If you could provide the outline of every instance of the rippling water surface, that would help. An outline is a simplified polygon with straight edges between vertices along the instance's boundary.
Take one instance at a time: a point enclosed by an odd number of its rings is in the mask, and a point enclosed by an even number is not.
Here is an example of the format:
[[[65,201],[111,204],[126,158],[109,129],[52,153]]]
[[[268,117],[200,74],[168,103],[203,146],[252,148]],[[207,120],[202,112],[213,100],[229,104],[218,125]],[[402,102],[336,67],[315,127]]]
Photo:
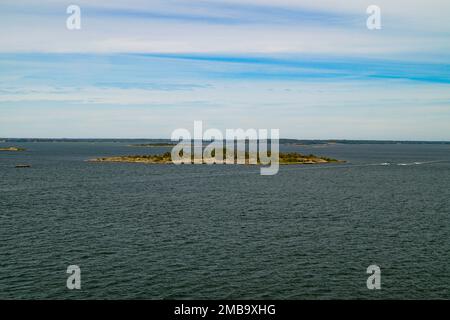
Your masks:
[[[323,147],[282,146],[282,149],[319,154],[346,160],[346,164],[282,166],[276,176],[259,176],[259,168],[250,166],[189,166],[100,163],[90,163],[85,161],[92,157],[166,151],[166,148],[136,149],[127,147],[125,143],[87,142],[41,143],[13,143],[28,150],[26,152],[0,152],[0,298],[143,298],[147,299],[174,298],[278,299],[381,298],[450,298],[450,145],[331,145]],[[82,275],[82,291],[69,291],[66,287],[66,267],[71,264],[80,265]],[[380,265],[382,272],[382,290],[370,291],[366,288],[366,268],[372,264]],[[31,168],[16,169],[15,164],[32,164]]]

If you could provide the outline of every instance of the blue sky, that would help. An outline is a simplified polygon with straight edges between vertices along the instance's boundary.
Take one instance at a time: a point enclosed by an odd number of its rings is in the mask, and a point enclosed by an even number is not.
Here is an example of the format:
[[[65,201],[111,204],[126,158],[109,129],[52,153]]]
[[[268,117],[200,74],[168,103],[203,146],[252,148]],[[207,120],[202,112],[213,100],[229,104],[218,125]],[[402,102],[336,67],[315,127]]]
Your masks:
[[[279,128],[282,137],[305,139],[312,138],[431,140],[450,140],[450,49],[450,24],[445,14],[450,7],[447,1],[378,1],[382,14],[382,30],[369,31],[366,27],[368,1],[347,1],[341,4],[326,0],[310,1],[268,0],[180,1],[83,1],[14,1],[4,0],[0,7],[0,137],[137,138],[168,138],[173,130],[180,127],[191,128],[194,120],[204,120],[204,127],[227,128]],[[82,30],[66,30],[66,8],[70,3],[81,6]]]

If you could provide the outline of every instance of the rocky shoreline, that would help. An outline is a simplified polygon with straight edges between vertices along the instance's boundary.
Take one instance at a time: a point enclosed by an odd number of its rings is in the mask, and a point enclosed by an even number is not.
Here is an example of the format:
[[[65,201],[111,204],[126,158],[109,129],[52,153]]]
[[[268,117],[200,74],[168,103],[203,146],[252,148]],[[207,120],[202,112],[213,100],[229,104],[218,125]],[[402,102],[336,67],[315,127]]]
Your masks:
[[[124,156],[104,157],[87,160],[90,162],[104,162],[133,163],[156,164],[171,164],[173,163],[170,151],[163,154],[149,155],[130,155]],[[337,163],[343,163],[345,161],[309,154],[311,155],[305,155],[295,152],[291,152],[289,153],[279,153],[279,164],[314,164]],[[218,163],[226,163],[226,161],[217,161],[213,158],[204,158],[197,163],[209,164]],[[242,164],[250,165],[249,157],[247,152],[245,159],[245,163],[239,163]],[[262,164],[258,156],[257,158],[257,162],[252,164],[258,165]],[[194,160],[191,156],[191,162],[183,162],[187,164],[194,164]]]
[[[16,147],[0,147],[0,151],[11,151],[15,152],[24,151],[27,149]]]

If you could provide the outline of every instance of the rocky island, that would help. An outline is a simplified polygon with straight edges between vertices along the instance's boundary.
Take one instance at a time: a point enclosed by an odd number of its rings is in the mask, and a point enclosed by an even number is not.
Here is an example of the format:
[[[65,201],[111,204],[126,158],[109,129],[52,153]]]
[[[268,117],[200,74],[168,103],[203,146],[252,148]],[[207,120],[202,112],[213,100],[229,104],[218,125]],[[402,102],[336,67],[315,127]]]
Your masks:
[[[0,151],[11,151],[16,152],[20,151],[24,151],[27,149],[16,147],[0,147]]]
[[[111,162],[134,163],[157,164],[169,164],[173,163],[172,160],[171,152],[166,152],[162,154],[148,155],[132,155],[99,158],[87,160],[91,162]],[[312,154],[308,155],[303,155],[297,152],[290,152],[288,153],[279,153],[279,164],[313,164],[336,163],[342,163],[343,161],[326,157],[318,156]],[[202,163],[215,163],[214,150],[212,153],[212,158],[202,160]],[[245,152],[245,164],[249,164],[249,153]],[[257,164],[262,164],[258,156],[256,156],[257,160]],[[193,156],[191,156],[191,164],[195,163],[194,162]],[[224,159],[226,156],[226,150],[224,150]],[[236,153],[234,156],[235,160],[237,159]],[[270,158],[270,151],[268,155]]]
[[[147,143],[145,144],[131,144],[127,146],[130,147],[141,147],[145,148],[158,147],[174,147],[175,145],[176,144],[166,143]]]

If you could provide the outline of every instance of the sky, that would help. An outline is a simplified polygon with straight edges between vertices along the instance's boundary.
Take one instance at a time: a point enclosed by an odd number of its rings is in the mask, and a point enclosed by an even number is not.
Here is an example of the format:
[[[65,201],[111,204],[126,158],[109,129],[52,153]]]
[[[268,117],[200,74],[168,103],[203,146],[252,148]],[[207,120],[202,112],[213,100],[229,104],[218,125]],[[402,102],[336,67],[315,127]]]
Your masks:
[[[178,128],[192,129],[194,120],[202,120],[204,128],[279,129],[282,138],[317,139],[442,140],[450,140],[450,2],[443,0],[352,0],[342,1],[320,0],[311,1],[293,0],[168,0],[162,1],[124,0],[110,1],[2,0],[0,4],[0,137],[79,138],[170,138],[171,132]],[[70,30],[66,28],[67,7],[73,4],[81,8],[81,30]],[[381,8],[381,30],[369,30],[366,25],[367,7],[375,4]]]

